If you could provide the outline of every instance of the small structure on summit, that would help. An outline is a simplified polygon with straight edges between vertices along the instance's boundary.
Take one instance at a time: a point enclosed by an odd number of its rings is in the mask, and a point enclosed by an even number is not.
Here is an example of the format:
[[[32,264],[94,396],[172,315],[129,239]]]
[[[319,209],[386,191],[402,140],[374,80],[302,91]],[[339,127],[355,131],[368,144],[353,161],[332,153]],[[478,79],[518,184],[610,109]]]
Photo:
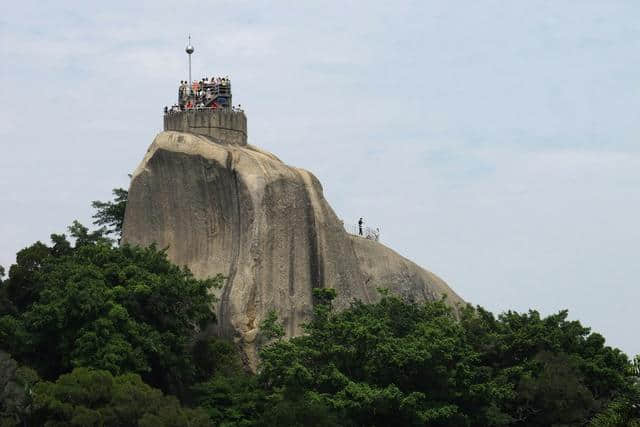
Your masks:
[[[239,104],[236,108],[232,103],[231,81],[228,76],[222,77],[204,77],[194,82],[191,77],[191,56],[195,50],[189,37],[189,42],[184,51],[189,55],[189,80],[180,81],[178,89],[178,102],[169,107],[164,107],[164,131],[172,131],[189,132],[207,137],[218,143],[224,144],[247,145],[247,123],[246,116]]]

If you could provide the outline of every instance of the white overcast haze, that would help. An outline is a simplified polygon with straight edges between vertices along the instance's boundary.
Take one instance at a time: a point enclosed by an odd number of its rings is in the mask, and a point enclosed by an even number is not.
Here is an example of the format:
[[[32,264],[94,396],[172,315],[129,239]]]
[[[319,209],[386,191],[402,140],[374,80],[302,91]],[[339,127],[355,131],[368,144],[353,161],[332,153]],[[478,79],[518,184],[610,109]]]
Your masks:
[[[0,106],[0,264],[9,267],[19,249],[64,230],[75,219],[90,225],[91,200],[110,200],[112,187],[128,187],[128,174],[135,169],[162,123],[162,107],[176,101],[178,81],[187,77],[186,34],[192,33],[194,47],[193,76],[229,75],[233,81],[234,103],[241,103],[248,117],[250,143],[272,152],[288,163],[310,170],[322,181],[326,197],[338,215],[350,224],[362,215],[369,226],[382,228],[382,242],[445,279],[465,300],[494,311],[537,309],[546,315],[563,309],[630,355],[640,353],[637,331],[640,294],[640,4],[639,0],[417,1],[115,1],[4,2],[0,19],[0,71],[2,102]]]

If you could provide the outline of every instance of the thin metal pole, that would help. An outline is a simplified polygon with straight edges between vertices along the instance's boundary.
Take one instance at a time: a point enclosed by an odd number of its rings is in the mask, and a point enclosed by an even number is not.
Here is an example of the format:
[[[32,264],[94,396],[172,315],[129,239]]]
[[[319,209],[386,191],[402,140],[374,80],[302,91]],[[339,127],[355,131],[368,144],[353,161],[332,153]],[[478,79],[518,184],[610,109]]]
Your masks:
[[[191,37],[189,33],[187,48],[186,46],[185,50],[189,57],[188,56],[189,70],[189,84],[191,87],[192,83],[191,66],[191,56],[194,51],[194,49],[192,45],[191,44]]]

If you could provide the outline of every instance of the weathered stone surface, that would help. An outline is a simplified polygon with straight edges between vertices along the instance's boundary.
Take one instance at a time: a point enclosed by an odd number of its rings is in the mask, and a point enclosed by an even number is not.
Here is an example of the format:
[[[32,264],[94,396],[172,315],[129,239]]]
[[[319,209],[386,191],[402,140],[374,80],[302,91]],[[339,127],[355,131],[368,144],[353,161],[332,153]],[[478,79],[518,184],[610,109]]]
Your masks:
[[[247,118],[243,111],[233,111],[222,109],[215,110],[207,109],[198,110],[198,109],[176,112],[172,112],[164,115],[164,131],[170,131],[189,132],[207,137],[217,143],[224,144],[228,144],[247,145]]]
[[[157,136],[132,177],[124,225],[123,241],[135,244],[148,245],[155,242],[161,248],[168,247],[168,256],[175,263],[187,266],[200,278],[221,273],[228,277],[225,287],[219,292],[217,333],[236,339],[243,348],[250,366],[256,363],[255,342],[259,324],[271,309],[275,309],[283,322],[288,336],[301,334],[300,324],[308,320],[312,309],[312,288],[317,287],[334,287],[338,295],[336,306],[344,309],[354,298],[373,303],[379,296],[376,288],[384,287],[400,295],[418,301],[439,298],[444,294],[452,304],[462,303],[461,299],[439,278],[379,243],[346,233],[341,222],[324,198],[321,184],[310,172],[286,165],[273,155],[250,145],[222,145],[195,134],[166,131]]]

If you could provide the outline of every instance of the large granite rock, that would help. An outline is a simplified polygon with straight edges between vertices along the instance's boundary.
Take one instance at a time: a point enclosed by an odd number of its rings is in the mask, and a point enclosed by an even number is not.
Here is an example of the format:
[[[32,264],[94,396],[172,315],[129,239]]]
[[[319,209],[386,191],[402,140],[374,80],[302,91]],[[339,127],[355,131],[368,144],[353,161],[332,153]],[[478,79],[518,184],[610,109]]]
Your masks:
[[[187,266],[200,278],[222,273],[228,278],[225,287],[219,291],[217,334],[234,338],[243,349],[249,365],[255,367],[258,329],[261,321],[271,309],[275,309],[285,326],[287,337],[302,333],[300,325],[309,319],[312,309],[312,288],[331,287],[337,290],[336,308],[344,308],[354,299],[372,303],[379,298],[378,287],[388,288],[392,292],[417,301],[437,299],[444,295],[451,304],[464,303],[442,280],[379,243],[346,233],[341,222],[324,198],[321,184],[310,172],[286,165],[275,156],[252,146],[222,145],[203,137],[188,133],[165,131],[157,136],[132,177],[124,225],[123,242],[147,245],[155,242],[160,248],[168,247],[168,256],[175,264]]]

